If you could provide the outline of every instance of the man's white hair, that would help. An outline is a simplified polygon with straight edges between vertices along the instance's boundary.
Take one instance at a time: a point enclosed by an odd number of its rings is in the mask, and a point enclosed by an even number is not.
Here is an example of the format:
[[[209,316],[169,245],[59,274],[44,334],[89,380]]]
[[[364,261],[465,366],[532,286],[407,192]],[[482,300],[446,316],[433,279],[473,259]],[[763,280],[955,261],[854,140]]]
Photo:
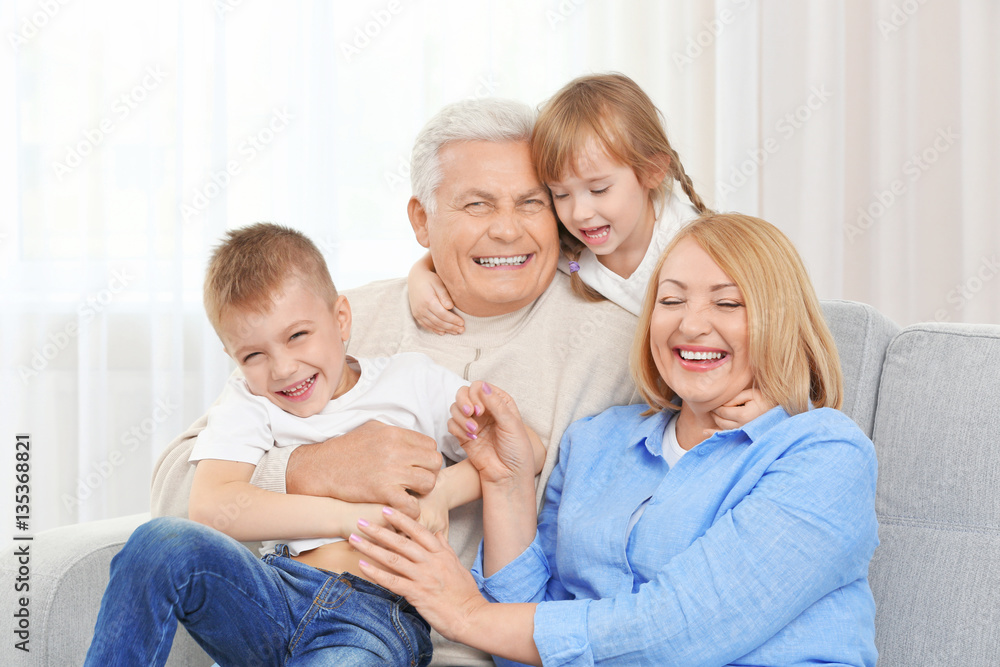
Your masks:
[[[530,141],[536,113],[527,105],[517,101],[495,98],[465,100],[448,105],[430,119],[417,136],[412,153],[410,169],[412,194],[430,215],[436,212],[435,194],[442,178],[442,173],[439,154],[442,147],[450,142],[479,140],[495,142]]]

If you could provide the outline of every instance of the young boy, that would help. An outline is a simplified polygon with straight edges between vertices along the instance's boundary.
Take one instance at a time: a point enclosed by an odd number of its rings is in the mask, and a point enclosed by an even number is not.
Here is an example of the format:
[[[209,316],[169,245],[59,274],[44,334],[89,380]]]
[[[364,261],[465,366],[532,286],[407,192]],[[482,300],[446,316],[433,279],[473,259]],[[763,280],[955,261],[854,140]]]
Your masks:
[[[448,427],[457,391],[470,384],[421,354],[411,353],[376,359],[355,359],[346,355],[352,316],[346,298],[337,294],[320,251],[300,232],[263,222],[230,232],[210,261],[204,292],[206,312],[225,348],[243,375],[230,378],[190,456],[197,464],[190,500],[190,519],[243,541],[268,540],[263,560],[249,559],[220,544],[223,536],[170,519],[145,531],[140,527],[115,561],[86,664],[103,665],[129,655],[128,664],[159,664],[167,658],[158,637],[173,634],[177,618],[219,664],[246,664],[248,651],[265,664],[288,664],[320,658],[327,664],[428,664],[431,654],[428,624],[402,598],[362,578],[358,554],[346,540],[359,520],[382,521],[381,506],[346,503],[338,499],[266,492],[249,483],[257,462],[270,447],[314,443],[347,432],[373,419],[433,436],[443,454],[455,461],[466,457]],[[447,526],[447,511],[480,496],[479,475],[467,460],[440,471],[434,490],[421,500],[421,520],[436,531]],[[168,534],[191,533],[183,550],[217,548],[227,561],[209,574],[201,561],[153,567],[147,554]],[[532,433],[537,468],[541,468],[545,450]]]

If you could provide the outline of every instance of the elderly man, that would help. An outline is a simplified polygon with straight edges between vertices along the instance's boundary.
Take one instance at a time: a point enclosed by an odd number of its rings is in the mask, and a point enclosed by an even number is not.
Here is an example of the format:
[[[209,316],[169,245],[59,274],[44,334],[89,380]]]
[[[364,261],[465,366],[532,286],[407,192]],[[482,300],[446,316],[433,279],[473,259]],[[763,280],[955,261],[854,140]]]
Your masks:
[[[468,380],[484,379],[513,395],[525,420],[549,448],[537,495],[539,503],[564,430],[573,420],[637,398],[628,371],[627,356],[636,318],[610,302],[588,303],[571,294],[568,277],[556,272],[559,249],[557,227],[546,188],[538,180],[530,160],[529,142],[534,115],[526,105],[502,100],[475,100],[449,105],[428,122],[416,140],[411,163],[413,195],[407,208],[417,242],[429,249],[434,265],[466,324],[462,335],[441,337],[419,328],[410,315],[405,279],[381,281],[346,293],[355,315],[349,354],[371,357],[419,350]],[[280,492],[327,495],[354,502],[382,502],[415,515],[417,502],[406,490],[419,494],[429,491],[441,462],[434,443],[423,436],[373,422],[349,434],[307,447],[273,448],[259,464],[253,481],[260,487]],[[185,516],[194,465],[187,462],[196,436],[205,423],[204,416],[167,448],[153,475],[153,514]],[[451,513],[450,542],[470,566],[481,536],[481,504],[475,502]],[[492,664],[488,657],[435,636],[434,664]]]

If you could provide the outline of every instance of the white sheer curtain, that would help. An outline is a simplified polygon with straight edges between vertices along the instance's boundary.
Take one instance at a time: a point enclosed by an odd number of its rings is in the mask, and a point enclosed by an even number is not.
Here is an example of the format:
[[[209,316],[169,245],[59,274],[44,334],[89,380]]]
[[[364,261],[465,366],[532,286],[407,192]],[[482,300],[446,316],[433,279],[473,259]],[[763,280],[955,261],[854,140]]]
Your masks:
[[[31,530],[146,510],[151,467],[161,449],[214,401],[230,366],[201,311],[200,289],[205,257],[224,229],[266,219],[298,227],[320,243],[340,288],[404,274],[420,251],[405,220],[409,147],[421,124],[443,104],[466,97],[493,95],[539,103],[575,75],[616,69],[637,79],[665,114],[669,135],[700,192],[718,208],[758,214],[785,229],[802,250],[821,296],[857,299],[873,304],[901,324],[925,320],[1000,322],[1000,232],[997,224],[1000,133],[1000,14],[990,0],[954,3],[913,0],[613,2],[609,0],[532,2],[326,1],[183,0],[174,4],[107,0],[78,3],[23,1],[0,4],[0,27],[7,42],[0,54],[0,198],[8,210],[0,225],[0,372],[8,390],[0,404],[5,439],[32,434]],[[3,517],[13,517],[12,474],[2,474]],[[7,448],[0,471],[13,469],[13,446]]]

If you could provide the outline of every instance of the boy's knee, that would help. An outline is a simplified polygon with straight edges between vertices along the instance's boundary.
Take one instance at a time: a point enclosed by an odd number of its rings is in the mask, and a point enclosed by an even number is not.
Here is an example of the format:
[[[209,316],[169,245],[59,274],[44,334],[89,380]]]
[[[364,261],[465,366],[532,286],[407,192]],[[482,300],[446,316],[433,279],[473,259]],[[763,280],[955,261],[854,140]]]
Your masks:
[[[196,522],[175,517],[158,517],[138,526],[114,560],[121,561],[141,560],[147,567],[160,563],[164,564],[175,563],[185,554],[199,553],[202,546],[209,546],[218,534],[214,531]]]

